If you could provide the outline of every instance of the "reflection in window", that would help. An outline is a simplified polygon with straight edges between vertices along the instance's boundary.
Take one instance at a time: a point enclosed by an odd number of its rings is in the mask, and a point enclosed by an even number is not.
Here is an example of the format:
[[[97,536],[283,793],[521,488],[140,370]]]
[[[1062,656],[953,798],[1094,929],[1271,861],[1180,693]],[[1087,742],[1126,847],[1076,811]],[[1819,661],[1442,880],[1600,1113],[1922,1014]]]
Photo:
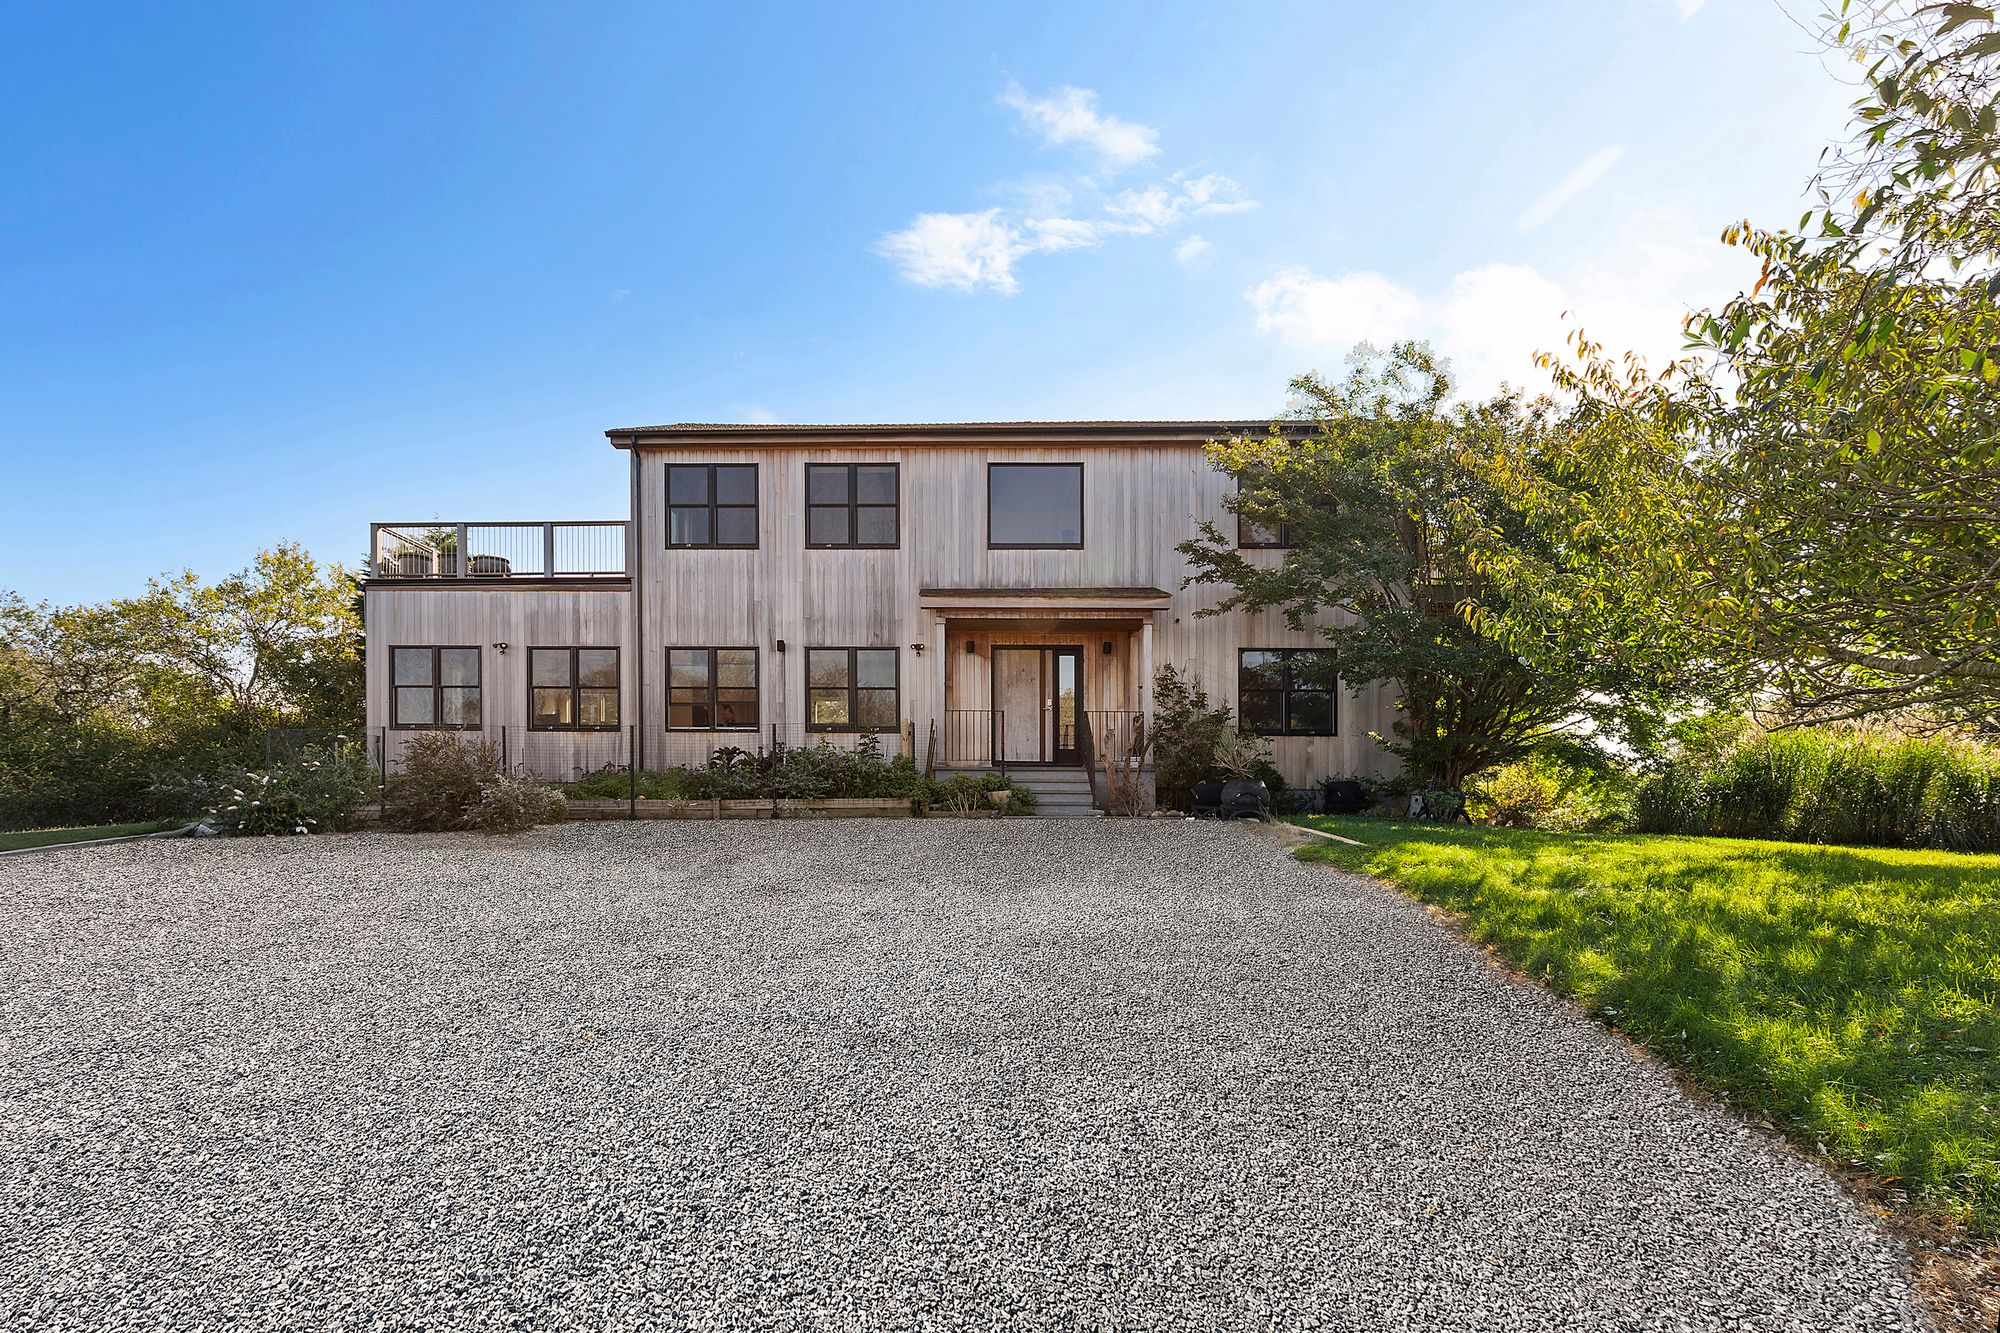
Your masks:
[[[756,464],[671,464],[666,469],[667,503],[667,546],[674,547],[755,548],[758,544],[757,473]]]
[[[845,732],[895,731],[900,725],[899,686],[899,654],[894,648],[811,648],[806,655],[808,723],[809,730]]]
[[[899,544],[899,468],[897,464],[866,463],[862,464],[806,464],[807,510],[807,545],[818,548],[893,548]]]
[[[1330,650],[1313,649],[1241,650],[1239,654],[1238,724],[1244,733],[1271,736],[1328,736],[1337,734],[1337,708],[1333,656]]]
[[[391,652],[392,692],[392,726],[401,729],[479,729],[481,725],[481,651],[475,647],[423,647],[392,647]]]
[[[619,654],[616,648],[530,648],[530,729],[547,730],[610,730],[619,726]]]
[[[745,648],[668,648],[668,728],[674,730],[756,730],[759,725],[759,690],[757,649]]]

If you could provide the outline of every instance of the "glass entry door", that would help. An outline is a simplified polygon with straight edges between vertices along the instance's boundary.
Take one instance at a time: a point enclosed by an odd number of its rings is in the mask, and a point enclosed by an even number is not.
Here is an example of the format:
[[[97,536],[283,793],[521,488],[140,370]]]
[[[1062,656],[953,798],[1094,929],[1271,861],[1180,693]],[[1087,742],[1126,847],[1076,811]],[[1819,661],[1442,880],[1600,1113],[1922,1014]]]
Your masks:
[[[1079,762],[1078,736],[1083,724],[1083,695],[1082,652],[1079,648],[995,645],[991,653],[993,701],[993,752],[1003,764],[1074,764]]]

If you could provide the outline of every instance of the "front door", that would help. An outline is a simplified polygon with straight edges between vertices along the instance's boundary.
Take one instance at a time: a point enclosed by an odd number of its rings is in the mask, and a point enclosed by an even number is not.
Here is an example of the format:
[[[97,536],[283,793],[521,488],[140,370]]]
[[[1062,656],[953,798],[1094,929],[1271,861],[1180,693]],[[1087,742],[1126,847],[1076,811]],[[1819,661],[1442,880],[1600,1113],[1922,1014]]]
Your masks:
[[[1083,683],[1080,648],[996,646],[992,650],[994,752],[1003,763],[1024,764],[1048,763],[1071,764],[1078,762],[1078,734],[1082,724]]]

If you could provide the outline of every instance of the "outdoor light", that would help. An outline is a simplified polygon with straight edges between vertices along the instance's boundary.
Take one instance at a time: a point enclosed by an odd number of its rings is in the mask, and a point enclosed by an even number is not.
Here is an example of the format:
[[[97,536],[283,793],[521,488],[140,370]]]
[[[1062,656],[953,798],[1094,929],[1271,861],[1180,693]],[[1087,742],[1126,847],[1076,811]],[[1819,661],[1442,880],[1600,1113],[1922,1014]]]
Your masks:
[[[786,647],[785,640],[781,639],[776,640],[775,647],[776,652],[781,654],[786,651]]]
[[[910,645],[912,652],[917,655],[922,655],[925,650],[925,645],[920,642],[915,642]]]
[[[965,643],[965,651],[967,655],[976,655],[976,642],[971,639],[967,639]]]
[[[1114,645],[1112,641],[1107,640],[1103,642],[1102,649],[1103,654],[1108,656],[1114,654]]]
[[[503,654],[508,651],[509,645],[507,642],[496,642],[492,645],[497,652]]]

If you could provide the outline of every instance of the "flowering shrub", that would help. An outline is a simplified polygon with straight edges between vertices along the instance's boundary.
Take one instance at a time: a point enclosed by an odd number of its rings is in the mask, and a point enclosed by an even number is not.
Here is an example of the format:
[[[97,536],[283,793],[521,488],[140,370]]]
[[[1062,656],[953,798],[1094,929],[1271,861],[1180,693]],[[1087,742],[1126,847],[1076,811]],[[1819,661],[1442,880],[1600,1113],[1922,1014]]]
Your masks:
[[[262,770],[231,768],[212,774],[166,774],[155,778],[151,789],[162,810],[173,816],[196,818],[228,836],[296,835],[350,830],[358,825],[362,808],[374,798],[374,775],[361,746],[339,741],[331,747],[309,747],[290,762]]]

